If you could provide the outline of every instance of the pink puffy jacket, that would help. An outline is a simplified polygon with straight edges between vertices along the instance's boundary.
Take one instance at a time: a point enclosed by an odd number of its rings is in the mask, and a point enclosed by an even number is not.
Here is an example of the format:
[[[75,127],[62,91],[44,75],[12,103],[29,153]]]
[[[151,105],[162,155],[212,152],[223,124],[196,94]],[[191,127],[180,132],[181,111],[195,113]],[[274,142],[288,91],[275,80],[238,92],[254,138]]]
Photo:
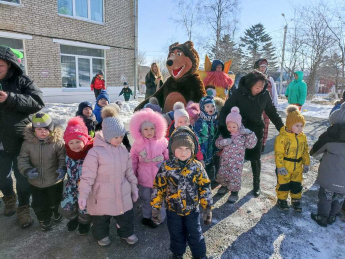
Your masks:
[[[122,144],[117,148],[109,144],[104,140],[102,132],[96,134],[94,142],[94,147],[90,149],[84,161],[82,168],[82,174],[79,186],[79,198],[87,198],[87,209],[90,215],[108,215],[115,216],[123,214],[133,208],[131,193],[137,191],[137,179],[132,170],[132,162],[129,154],[126,148]]]
[[[144,109],[137,112],[132,116],[130,123],[130,132],[134,140],[131,150],[131,155],[133,166],[133,170],[138,179],[139,184],[145,187],[153,187],[154,180],[159,168],[163,161],[168,159],[168,142],[164,136],[168,125],[162,115],[149,109]],[[153,123],[156,131],[155,137],[151,139],[144,138],[141,133],[141,126],[144,121],[149,121]]]

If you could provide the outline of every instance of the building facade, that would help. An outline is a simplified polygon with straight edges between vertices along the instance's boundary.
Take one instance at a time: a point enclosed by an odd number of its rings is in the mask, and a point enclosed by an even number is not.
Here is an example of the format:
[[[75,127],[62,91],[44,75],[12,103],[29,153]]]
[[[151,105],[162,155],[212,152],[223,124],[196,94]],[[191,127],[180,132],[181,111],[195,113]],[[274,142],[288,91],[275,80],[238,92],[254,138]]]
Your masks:
[[[25,73],[33,79],[39,87],[61,88],[71,90],[90,89],[90,82],[95,74],[101,69],[105,72],[106,86],[121,86],[125,80],[132,86],[134,82],[135,25],[134,8],[134,1],[120,0],[0,0],[0,45],[6,45],[22,51],[24,55],[22,62]]]

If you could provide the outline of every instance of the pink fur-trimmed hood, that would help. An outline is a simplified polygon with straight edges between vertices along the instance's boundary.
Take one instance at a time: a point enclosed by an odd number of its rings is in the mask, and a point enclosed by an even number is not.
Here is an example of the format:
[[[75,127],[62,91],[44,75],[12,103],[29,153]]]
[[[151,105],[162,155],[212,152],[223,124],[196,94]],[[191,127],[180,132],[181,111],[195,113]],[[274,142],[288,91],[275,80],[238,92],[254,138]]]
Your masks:
[[[140,142],[144,142],[144,139],[141,133],[141,127],[142,123],[148,121],[154,124],[156,133],[155,137],[158,141],[159,140],[165,137],[165,134],[167,130],[167,123],[163,116],[160,114],[150,109],[146,108],[136,112],[135,112],[130,121],[129,127],[130,131],[130,133],[134,139],[136,141]]]

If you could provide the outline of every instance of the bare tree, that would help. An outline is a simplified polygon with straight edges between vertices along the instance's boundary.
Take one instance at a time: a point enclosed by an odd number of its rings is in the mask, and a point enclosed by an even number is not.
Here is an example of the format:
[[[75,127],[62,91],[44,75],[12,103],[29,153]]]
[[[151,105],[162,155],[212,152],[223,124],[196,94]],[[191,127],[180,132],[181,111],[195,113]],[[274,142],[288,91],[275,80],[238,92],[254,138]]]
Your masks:
[[[146,52],[142,51],[139,51],[138,56],[138,66],[142,66],[145,65],[146,61]]]

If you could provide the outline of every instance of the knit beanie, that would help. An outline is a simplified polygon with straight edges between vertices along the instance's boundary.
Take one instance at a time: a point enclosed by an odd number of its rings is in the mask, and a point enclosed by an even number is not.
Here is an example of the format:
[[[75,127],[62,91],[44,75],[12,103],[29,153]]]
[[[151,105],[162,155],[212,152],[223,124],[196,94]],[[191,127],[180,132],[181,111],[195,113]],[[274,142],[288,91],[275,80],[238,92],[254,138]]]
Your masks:
[[[54,129],[54,124],[51,118],[48,114],[40,112],[35,114],[34,114],[32,118],[32,124],[33,130],[36,128],[45,128],[49,130],[51,133]]]
[[[173,109],[174,107],[174,114],[175,128],[176,126],[176,125],[180,117],[184,116],[188,118],[189,120],[189,115],[187,111],[186,112],[185,107],[183,103],[181,102],[177,102],[176,104],[175,102]]]
[[[99,70],[97,74],[97,75],[101,75],[104,76],[104,71],[103,70]]]
[[[338,124],[345,124],[345,102],[344,102],[339,109],[335,110],[330,116],[329,118],[329,122],[331,125]]]
[[[162,113],[162,110],[160,106],[159,105],[158,101],[156,97],[152,97],[149,99],[149,103],[148,103],[143,107],[145,108],[149,108],[156,112],[161,113]]]
[[[123,106],[123,104],[121,100],[116,100],[115,103],[119,108],[120,112]]]
[[[106,142],[110,143],[111,139],[115,137],[122,137],[124,136],[126,132],[125,127],[122,121],[119,119],[115,117],[107,117],[103,119],[102,124],[102,130],[104,138]]]
[[[177,147],[184,146],[190,148],[192,152],[192,155],[194,155],[195,150],[195,146],[192,135],[191,131],[188,127],[184,126],[181,126],[179,131],[175,131],[172,135],[170,140],[171,144],[171,150],[174,155],[175,155],[175,151]]]
[[[214,98],[213,96],[204,96],[206,97],[202,97],[200,101],[200,108],[203,112],[205,109],[205,105],[208,104],[213,104],[216,108]]]
[[[80,117],[74,117],[69,120],[63,137],[66,144],[68,144],[68,142],[74,139],[81,140],[84,144],[85,146],[88,141],[88,130],[82,118]]]
[[[77,111],[76,115],[83,115],[83,109],[87,107],[88,107],[92,108],[90,109],[93,110],[92,103],[88,101],[83,101],[85,102],[81,102],[78,107],[78,111]]]
[[[290,131],[292,131],[292,126],[297,123],[299,123],[299,122],[303,124],[303,126],[305,125],[305,121],[304,117],[299,110],[299,108],[295,105],[289,105],[286,109],[287,118],[286,119],[286,128]]]
[[[229,122],[233,122],[237,124],[239,128],[241,127],[242,123],[242,118],[239,112],[239,108],[235,106],[236,107],[232,107],[231,112],[227,115],[226,120],[226,125]]]
[[[108,91],[103,90],[102,89],[100,93],[97,97],[96,102],[97,104],[99,100],[103,98],[107,100],[109,104],[110,100],[109,95],[107,92]]]
[[[187,103],[186,110],[188,112],[190,120],[196,121],[198,119],[200,112],[200,110],[199,103],[195,103],[191,101]]]

